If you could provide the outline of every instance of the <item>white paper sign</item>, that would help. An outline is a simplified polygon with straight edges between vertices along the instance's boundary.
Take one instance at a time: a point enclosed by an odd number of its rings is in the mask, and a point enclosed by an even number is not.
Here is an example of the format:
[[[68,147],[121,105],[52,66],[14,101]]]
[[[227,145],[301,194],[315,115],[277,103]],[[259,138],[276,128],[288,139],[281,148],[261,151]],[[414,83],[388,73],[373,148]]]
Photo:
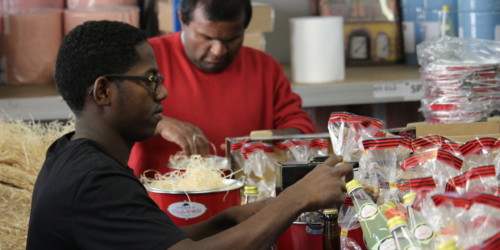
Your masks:
[[[422,83],[419,79],[415,81],[411,81],[390,83],[380,83],[374,84],[373,89],[373,94],[374,98],[383,98],[398,97],[402,97],[405,99],[419,99],[423,97]]]

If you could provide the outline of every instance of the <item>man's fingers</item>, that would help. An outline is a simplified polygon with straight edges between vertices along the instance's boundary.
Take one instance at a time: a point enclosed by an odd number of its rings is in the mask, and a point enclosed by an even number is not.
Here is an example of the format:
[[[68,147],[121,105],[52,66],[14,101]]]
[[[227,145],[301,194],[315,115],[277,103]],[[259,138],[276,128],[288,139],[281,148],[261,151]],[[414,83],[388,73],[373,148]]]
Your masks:
[[[340,163],[342,164],[337,164],[335,167],[335,171],[341,176],[352,176],[353,172],[353,168],[352,164],[348,163]]]
[[[342,162],[342,157],[338,156],[331,156],[327,158],[323,164],[331,166],[333,166],[337,165],[337,164]]]

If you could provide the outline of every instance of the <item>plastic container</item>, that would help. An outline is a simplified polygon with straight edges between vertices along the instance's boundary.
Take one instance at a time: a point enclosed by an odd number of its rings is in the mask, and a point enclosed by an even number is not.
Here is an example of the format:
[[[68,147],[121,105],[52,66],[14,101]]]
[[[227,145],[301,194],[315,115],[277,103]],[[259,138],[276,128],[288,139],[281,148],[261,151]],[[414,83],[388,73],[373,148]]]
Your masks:
[[[157,204],[161,209],[167,213],[175,224],[179,226],[191,225],[208,219],[230,207],[241,205],[241,189],[243,186],[243,182],[236,180],[229,179],[224,181],[228,186],[226,189],[214,191],[213,190],[195,191],[189,191],[185,192],[181,191],[169,191],[146,187],[149,195]]]
[[[500,1],[496,0],[458,0],[458,19],[459,33],[460,37],[494,40],[500,40]]]

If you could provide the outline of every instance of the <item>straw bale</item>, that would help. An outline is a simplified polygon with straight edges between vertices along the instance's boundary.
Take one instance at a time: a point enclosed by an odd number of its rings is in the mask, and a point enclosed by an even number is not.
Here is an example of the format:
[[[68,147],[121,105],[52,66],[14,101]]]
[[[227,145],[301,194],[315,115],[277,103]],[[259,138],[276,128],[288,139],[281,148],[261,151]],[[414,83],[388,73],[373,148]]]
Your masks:
[[[5,249],[25,249],[31,204],[32,191],[36,178],[45,159],[46,152],[51,143],[64,134],[74,130],[74,121],[64,123],[57,121],[49,123],[42,123],[15,121],[8,122],[0,120],[0,250]]]
[[[0,249],[24,249],[26,244],[27,232],[31,202],[31,192],[0,183],[0,212],[2,215],[0,218]]]
[[[0,183],[4,183],[15,187],[27,190],[32,191],[34,184],[36,180],[36,175],[32,174],[28,174],[21,169],[13,166],[0,163]]]
[[[0,249],[6,249],[4,250],[10,249],[8,250],[26,249],[27,232],[25,228],[18,228],[9,226],[1,225],[0,226]]]

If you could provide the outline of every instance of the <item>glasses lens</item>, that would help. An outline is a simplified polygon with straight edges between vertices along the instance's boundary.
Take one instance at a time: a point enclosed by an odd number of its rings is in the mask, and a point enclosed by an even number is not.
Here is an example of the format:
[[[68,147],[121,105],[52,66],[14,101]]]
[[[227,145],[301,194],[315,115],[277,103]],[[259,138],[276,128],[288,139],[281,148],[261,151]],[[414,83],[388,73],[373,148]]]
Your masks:
[[[155,94],[158,88],[163,82],[164,78],[162,74],[157,74],[159,75],[155,75],[153,79],[154,83],[154,88]]]

